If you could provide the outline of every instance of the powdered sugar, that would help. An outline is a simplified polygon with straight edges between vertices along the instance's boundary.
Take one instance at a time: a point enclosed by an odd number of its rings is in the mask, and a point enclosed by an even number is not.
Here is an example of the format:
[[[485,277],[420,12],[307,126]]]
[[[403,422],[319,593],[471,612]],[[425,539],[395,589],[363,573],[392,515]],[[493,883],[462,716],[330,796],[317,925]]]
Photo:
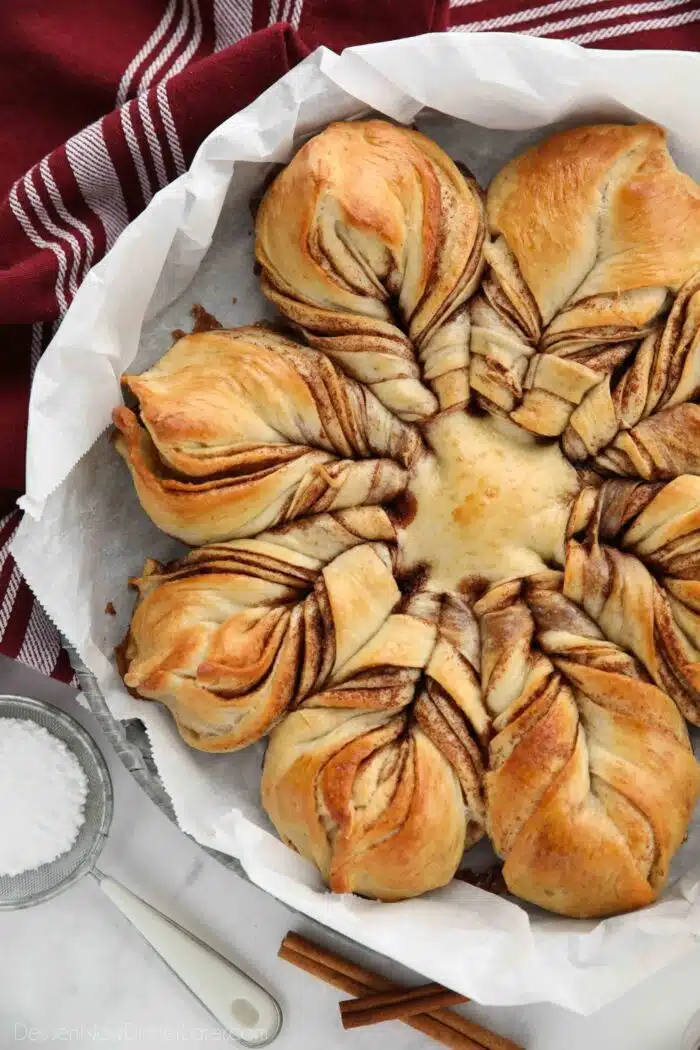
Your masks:
[[[54,860],[71,848],[85,819],[84,809],[87,792],[87,778],[78,760],[66,744],[32,721],[13,718],[0,718],[0,875],[17,875]]]

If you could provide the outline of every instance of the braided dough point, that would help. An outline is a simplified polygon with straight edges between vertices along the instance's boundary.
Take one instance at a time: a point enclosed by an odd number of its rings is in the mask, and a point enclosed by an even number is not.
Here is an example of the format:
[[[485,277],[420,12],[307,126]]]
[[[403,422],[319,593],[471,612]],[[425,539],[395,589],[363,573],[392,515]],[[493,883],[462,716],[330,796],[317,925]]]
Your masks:
[[[182,737],[192,746],[205,751],[229,751],[244,747],[263,736],[299,700],[320,687],[343,667],[370,638],[390,621],[390,638],[398,661],[406,659],[405,650],[420,646],[420,637],[390,615],[400,596],[392,574],[390,542],[395,532],[382,508],[363,508],[316,517],[249,540],[235,540],[194,550],[179,561],[166,566],[148,561],[142,577],[131,582],[140,595],[128,634],[120,650],[120,668],[126,685],[136,696],[161,702],[171,710]]]
[[[591,620],[560,592],[561,575],[551,573],[496,585],[475,606],[482,630],[482,682],[485,704],[494,718],[488,770],[485,776],[488,833],[497,852],[505,859],[503,874],[510,891],[549,910],[577,917],[599,917],[640,907],[653,901],[665,884],[671,857],[683,840],[700,787],[700,769],[694,759],[682,717],[670,697],[649,682],[634,659],[602,635]]]
[[[117,430],[116,447],[129,466],[143,509],[162,530],[188,543],[195,544],[255,535],[275,525],[316,513],[390,501],[407,486],[408,468],[421,452],[422,444],[417,432],[392,416],[372,394],[338,370],[325,356],[260,327],[197,333],[182,338],[146,374],[122,376],[123,388],[138,400],[138,413],[122,406],[112,413]]]
[[[467,402],[469,321],[464,305],[477,286],[482,267],[485,226],[480,190],[434,142],[417,132],[373,120],[333,124],[304,145],[267,191],[256,218],[256,255],[262,270],[262,290],[305,335],[311,344],[324,350],[351,375],[366,384],[384,404],[404,420],[422,420],[443,409]]]
[[[317,865],[332,890],[388,900],[404,899],[444,885],[452,879],[465,851],[482,836],[485,820],[482,753],[488,727],[472,659],[476,659],[474,620],[466,602],[458,597],[442,599],[422,594],[405,602],[404,611],[388,619],[410,622],[426,645],[411,644],[412,667],[398,661],[389,632],[382,632],[331,680],[331,687],[309,698],[273,731],[266,753],[261,790],[264,807],[284,841]]]
[[[487,195],[487,214],[492,239],[484,251],[489,265],[481,292],[472,307],[473,339],[478,338],[478,356],[472,351],[472,386],[487,409],[507,412],[516,423],[541,436],[562,436],[564,451],[573,462],[592,458],[606,471],[653,479],[700,468],[697,452],[683,448],[680,435],[687,426],[698,427],[685,408],[678,418],[644,422],[647,417],[693,398],[700,388],[700,340],[698,336],[700,265],[700,187],[673,165],[662,128],[643,124],[632,126],[602,125],[572,129],[554,135],[514,159],[493,179]]]

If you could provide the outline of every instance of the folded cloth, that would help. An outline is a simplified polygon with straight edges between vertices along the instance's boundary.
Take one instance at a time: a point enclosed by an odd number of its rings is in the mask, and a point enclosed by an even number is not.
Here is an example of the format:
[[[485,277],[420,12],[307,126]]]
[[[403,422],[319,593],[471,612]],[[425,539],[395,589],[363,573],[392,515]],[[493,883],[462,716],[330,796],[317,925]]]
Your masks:
[[[0,152],[0,324],[4,325],[0,353],[0,652],[65,681],[72,675],[55,630],[29,590],[8,550],[20,516],[13,504],[24,483],[24,452],[29,389],[33,369],[84,277],[157,190],[184,171],[202,140],[224,119],[246,105],[321,43],[338,52],[347,46],[434,31],[519,31],[607,47],[672,47],[693,49],[700,44],[700,11],[695,0],[672,0],[644,5],[606,0],[567,0],[535,5],[516,0],[289,0],[108,0],[96,5],[80,0],[36,0],[30,5],[0,7],[0,97],[2,148]]]
[[[565,39],[582,45],[611,49],[674,49],[692,51],[700,50],[700,6],[696,0],[658,0],[647,3],[621,3],[617,0],[567,0],[543,3],[518,0],[450,0],[449,27],[451,31],[470,32],[516,32],[555,39]]]

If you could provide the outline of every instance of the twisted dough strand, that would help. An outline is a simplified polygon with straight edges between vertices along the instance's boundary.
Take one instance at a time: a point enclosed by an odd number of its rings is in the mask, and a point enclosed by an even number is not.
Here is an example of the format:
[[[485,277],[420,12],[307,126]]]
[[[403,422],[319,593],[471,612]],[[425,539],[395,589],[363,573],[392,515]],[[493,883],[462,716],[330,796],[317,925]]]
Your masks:
[[[564,594],[580,604],[602,629],[606,636],[635,654],[658,685],[669,693],[689,721],[700,725],[700,478],[687,474],[665,485],[617,481],[606,482],[598,489],[583,490],[571,515],[564,581]],[[610,543],[618,543],[622,550],[615,549]]]
[[[432,642],[423,659],[423,675],[401,676],[408,689],[390,706],[357,702],[358,689],[397,676],[396,666],[367,669],[365,657],[348,679],[310,697],[273,732],[265,759],[262,786],[263,804],[283,838],[320,867],[332,890],[359,893],[387,900],[406,897],[444,884],[452,878],[464,851],[483,835],[485,813],[482,787],[484,766],[482,750],[488,731],[488,718],[482,706],[474,662],[478,660],[474,618],[465,599],[420,592],[403,601],[399,613],[431,629]],[[390,662],[383,647],[381,660]]]
[[[693,758],[681,716],[668,696],[647,681],[632,657],[602,636],[591,620],[561,593],[561,574],[551,573],[494,586],[474,607],[481,624],[484,700],[494,717],[495,735],[490,746],[489,767],[485,776],[488,832],[497,851],[505,860],[503,874],[510,891],[548,909],[576,916],[604,915],[650,903],[664,884],[671,856],[681,843],[700,785],[700,772]]]
[[[254,535],[267,528],[308,515],[355,506],[388,502],[406,487],[409,468],[422,453],[422,442],[416,430],[399,421],[368,391],[342,373],[323,354],[256,327],[196,334],[180,339],[156,365],[143,375],[122,377],[124,386],[138,401],[138,415],[126,406],[116,409],[113,417],[118,430],[116,445],[131,471],[143,508],[161,529],[191,544]]]
[[[591,394],[572,415],[563,439],[563,447],[573,461],[593,456],[595,465],[604,472],[635,476],[650,480],[673,477],[685,472],[700,473],[700,408],[692,402],[700,388],[700,274],[695,274],[681,289],[664,324],[656,327],[643,341],[616,383],[605,382],[596,398]]]
[[[420,667],[433,636],[417,621],[390,615],[400,597],[392,572],[391,542],[395,531],[381,508],[363,508],[325,515],[247,540],[236,540],[200,548],[167,567],[148,561],[141,579],[132,581],[140,597],[120,655],[125,685],[142,698],[160,701],[170,708],[185,741],[205,751],[227,751],[243,747],[265,734],[287,709],[332,679],[340,679],[358,665],[358,654],[390,623],[389,637],[394,667]],[[366,687],[364,699],[368,706],[388,706],[411,699],[400,679],[385,682],[386,690]]]
[[[425,419],[442,409],[466,403],[468,396],[469,315],[464,306],[477,285],[481,271],[485,225],[479,189],[434,142],[419,133],[376,120],[333,124],[305,145],[269,189],[257,215],[256,246],[263,292],[302,330],[310,343],[328,353],[351,376],[363,381],[398,417],[409,421]]]

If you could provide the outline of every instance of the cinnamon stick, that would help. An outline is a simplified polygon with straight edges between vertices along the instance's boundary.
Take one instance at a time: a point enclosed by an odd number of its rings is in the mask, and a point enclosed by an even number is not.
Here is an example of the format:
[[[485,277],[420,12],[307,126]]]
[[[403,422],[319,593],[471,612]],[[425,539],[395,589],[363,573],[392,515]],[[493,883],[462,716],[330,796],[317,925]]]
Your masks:
[[[280,958],[315,976],[340,990],[353,995],[362,995],[368,990],[368,986],[361,983],[341,972],[333,969],[288,947],[283,943],[278,953]],[[446,1023],[426,1015],[419,1015],[405,1019],[404,1023],[452,1050],[484,1050],[485,1044],[472,1040],[465,1034],[455,1030]]]
[[[409,989],[404,989],[396,993],[382,992],[339,1004],[343,1028],[350,1029],[393,1019],[403,1019],[421,1013],[426,1013],[439,1008],[465,1003],[467,998],[438,984]]]
[[[476,1040],[479,1045],[487,1050],[524,1050],[519,1044],[484,1027],[449,1009],[439,1009],[431,1012],[429,1016],[443,1023],[447,1024],[457,1032]]]
[[[393,992],[402,991],[400,987],[384,977],[318,946],[295,933],[289,933],[283,940],[279,953],[279,957],[331,985],[356,997],[366,996],[370,992]],[[437,1009],[433,1012],[402,1018],[402,1022],[452,1050],[524,1050],[506,1037],[502,1037],[448,1009]]]
[[[283,960],[337,988],[352,995],[361,996],[366,992],[367,986],[356,981],[342,973],[303,955],[286,946],[283,942],[278,952],[278,958]]]
[[[282,946],[290,948],[306,957],[334,970],[352,979],[364,987],[360,990],[351,994],[360,996],[370,991],[394,991],[398,988],[393,982],[321,947],[295,933],[289,932],[282,942]]]
[[[433,982],[422,985],[403,989],[396,991],[390,991],[374,992],[352,1000],[343,1001],[340,1005],[341,1013],[356,1013],[370,1008],[403,1002],[407,1004],[414,1000],[419,999],[437,992],[441,992],[446,990],[444,986]]]

